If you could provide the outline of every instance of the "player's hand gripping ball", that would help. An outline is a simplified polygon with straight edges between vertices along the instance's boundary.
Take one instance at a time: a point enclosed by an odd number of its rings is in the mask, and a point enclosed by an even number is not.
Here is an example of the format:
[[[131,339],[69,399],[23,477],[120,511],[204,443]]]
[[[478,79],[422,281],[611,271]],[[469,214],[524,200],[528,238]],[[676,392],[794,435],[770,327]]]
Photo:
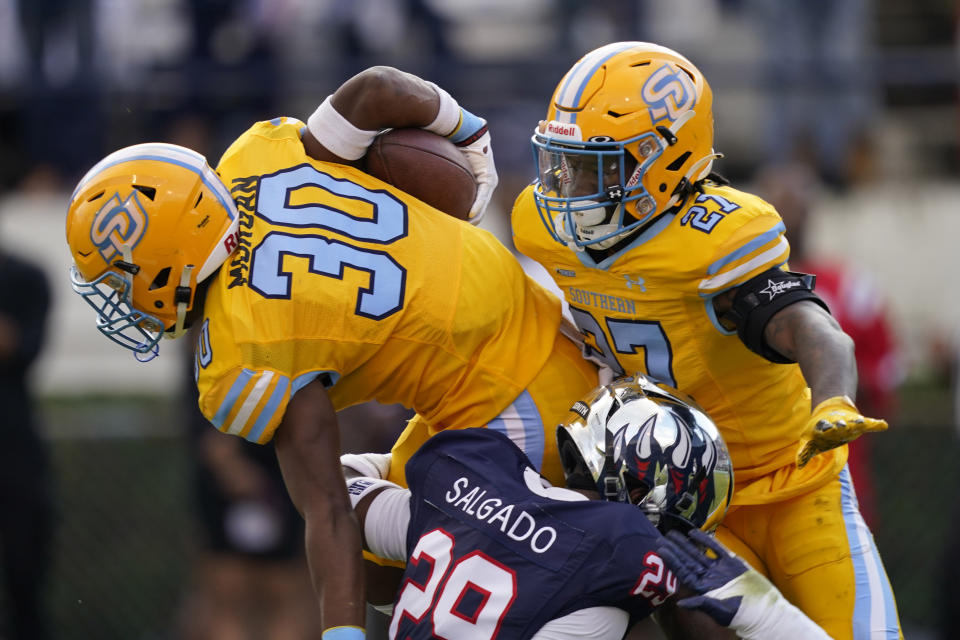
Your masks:
[[[445,137],[417,128],[402,128],[389,130],[377,136],[365,156],[364,168],[367,173],[396,187],[424,202],[456,218],[467,220],[477,193],[477,185],[473,172],[460,149]]]

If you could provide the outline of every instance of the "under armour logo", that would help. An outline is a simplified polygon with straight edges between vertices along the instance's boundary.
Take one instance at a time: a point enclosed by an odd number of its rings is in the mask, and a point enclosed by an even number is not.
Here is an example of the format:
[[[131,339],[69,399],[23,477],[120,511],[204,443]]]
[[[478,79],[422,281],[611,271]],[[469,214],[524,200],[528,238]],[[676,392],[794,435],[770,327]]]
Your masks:
[[[626,282],[626,286],[631,290],[633,286],[637,286],[642,292],[646,292],[645,283],[644,279],[639,277],[632,279],[630,275],[624,274],[623,276]]]
[[[606,194],[608,199],[619,202],[623,196],[623,189],[618,185],[616,186],[612,186],[608,188]]]

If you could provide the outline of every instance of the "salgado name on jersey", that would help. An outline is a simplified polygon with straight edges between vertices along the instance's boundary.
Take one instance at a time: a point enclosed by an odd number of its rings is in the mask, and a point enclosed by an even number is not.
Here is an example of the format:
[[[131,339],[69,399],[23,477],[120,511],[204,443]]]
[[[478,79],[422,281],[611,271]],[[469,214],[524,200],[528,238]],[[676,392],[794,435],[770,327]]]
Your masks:
[[[512,504],[505,504],[499,497],[487,497],[487,490],[475,486],[471,488],[469,479],[461,476],[451,485],[451,490],[447,491],[444,497],[447,503],[482,522],[495,527],[510,538],[519,542],[527,541],[532,551],[541,554],[549,550],[557,539],[557,530],[550,526],[538,526],[536,519],[523,509],[515,514],[516,506]]]

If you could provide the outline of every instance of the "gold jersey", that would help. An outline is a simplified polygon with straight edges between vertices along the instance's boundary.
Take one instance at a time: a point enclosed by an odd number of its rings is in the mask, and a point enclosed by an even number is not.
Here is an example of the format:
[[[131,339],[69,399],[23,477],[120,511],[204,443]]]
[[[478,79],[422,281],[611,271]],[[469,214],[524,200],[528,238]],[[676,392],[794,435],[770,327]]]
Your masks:
[[[624,249],[597,263],[584,251],[575,251],[553,239],[541,219],[530,187],[520,194],[513,209],[513,234],[517,248],[546,268],[564,293],[575,321],[596,354],[618,372],[631,373],[638,371],[691,395],[720,427],[731,454],[735,470],[735,504],[760,503],[783,498],[822,483],[837,474],[847,458],[845,448],[822,454],[800,471],[793,465],[799,436],[811,413],[809,390],[797,364],[774,364],[748,350],[733,331],[725,329],[714,314],[713,297],[771,268],[785,265],[790,254],[781,219],[769,203],[733,188],[708,185],[677,212],[663,215]]]
[[[196,370],[202,412],[220,430],[262,443],[272,438],[293,393],[318,376],[324,383],[336,410],[370,399],[414,408],[434,429],[483,426],[513,402],[539,371],[553,348],[561,313],[559,301],[526,276],[511,253],[490,233],[453,218],[350,166],[315,161],[306,155],[299,136],[304,124],[290,118],[257,123],[228,148],[217,169],[239,209],[239,247],[217,274],[206,295],[203,322],[196,351]]]

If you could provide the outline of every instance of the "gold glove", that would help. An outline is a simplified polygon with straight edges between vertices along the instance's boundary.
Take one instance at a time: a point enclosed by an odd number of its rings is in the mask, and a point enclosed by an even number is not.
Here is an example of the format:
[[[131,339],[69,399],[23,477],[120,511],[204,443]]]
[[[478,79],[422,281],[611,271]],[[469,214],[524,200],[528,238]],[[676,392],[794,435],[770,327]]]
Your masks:
[[[882,431],[888,428],[887,421],[862,416],[848,396],[835,396],[824,401],[815,407],[801,437],[796,459],[797,468],[805,466],[813,456],[852,441],[864,433]]]

